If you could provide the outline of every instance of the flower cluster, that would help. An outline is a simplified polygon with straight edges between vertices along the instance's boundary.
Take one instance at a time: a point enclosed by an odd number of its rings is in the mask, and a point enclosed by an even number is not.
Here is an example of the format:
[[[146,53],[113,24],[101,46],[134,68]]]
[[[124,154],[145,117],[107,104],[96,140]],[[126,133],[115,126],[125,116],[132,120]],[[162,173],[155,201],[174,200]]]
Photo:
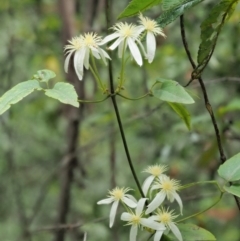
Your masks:
[[[141,198],[137,201],[132,195],[126,193],[132,190],[129,188],[121,188],[117,187],[111,191],[109,191],[109,197],[96,203],[99,204],[108,204],[112,203],[110,214],[110,221],[109,226],[112,227],[113,225],[119,203],[122,203],[127,212],[123,212],[121,216],[121,220],[128,222],[127,225],[131,225],[130,234],[130,241],[136,241],[137,233],[139,228],[142,227],[154,233],[154,241],[160,241],[161,238],[164,232],[171,230],[177,239],[177,240],[182,241],[182,236],[177,226],[173,220],[179,216],[174,214],[174,211],[163,207],[163,203],[166,199],[172,202],[176,200],[180,207],[180,211],[182,215],[183,204],[180,197],[177,192],[180,187],[179,181],[172,179],[164,173],[167,169],[167,167],[163,165],[152,165],[143,171],[151,175],[145,179],[142,188],[144,195],[155,196],[152,198]],[[152,195],[154,191],[155,195]]]
[[[139,25],[132,24],[120,22],[114,25],[112,28],[114,32],[103,39],[95,33],[89,33],[75,37],[70,40],[68,45],[65,46],[66,56],[64,67],[65,72],[68,72],[68,68],[70,59],[74,52],[74,68],[79,79],[82,80],[83,76],[83,68],[89,69],[94,73],[94,77],[98,77],[96,71],[95,67],[94,58],[98,59],[102,59],[106,65],[106,59],[111,59],[107,53],[100,46],[115,40],[109,47],[110,50],[115,50],[118,46],[118,56],[123,59],[126,48],[128,47],[133,58],[140,67],[143,63],[142,57],[142,53],[147,60],[150,64],[153,60],[155,55],[156,47],[156,43],[155,36],[160,35],[166,37],[162,30],[158,25],[156,21],[150,19],[140,14],[139,17]],[[146,35],[146,51],[144,47],[141,42]],[[90,55],[93,61],[92,66],[89,63],[89,61]]]

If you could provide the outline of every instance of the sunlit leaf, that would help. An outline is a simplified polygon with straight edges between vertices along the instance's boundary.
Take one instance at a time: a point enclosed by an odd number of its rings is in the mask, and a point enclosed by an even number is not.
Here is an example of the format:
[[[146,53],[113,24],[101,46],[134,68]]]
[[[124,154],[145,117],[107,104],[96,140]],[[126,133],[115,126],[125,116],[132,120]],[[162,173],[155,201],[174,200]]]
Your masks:
[[[155,85],[152,91],[152,93],[155,97],[164,101],[171,102],[187,104],[191,104],[195,102],[194,101],[192,98],[182,86],[177,82],[172,80],[160,79],[159,79]]]
[[[169,24],[175,20],[180,16],[187,10],[193,7],[204,0],[185,0],[178,4],[174,7],[169,10],[163,12],[157,20],[158,23],[162,28]]]
[[[79,107],[78,97],[73,85],[72,85],[68,83],[58,82],[54,87],[53,89],[47,89],[45,93],[48,96],[58,100],[63,103],[72,105],[76,107]]]
[[[163,1],[161,0],[132,0],[124,10],[118,17],[118,19],[122,19],[121,18],[133,16],[139,14],[139,12],[142,12],[152,7],[161,3]]]
[[[216,240],[216,239],[213,234],[206,230],[200,227],[193,224],[179,224],[177,225],[182,235],[183,240],[188,241],[212,241]]]
[[[218,170],[218,174],[223,178],[228,181],[235,181],[240,180],[240,152],[224,162],[224,164],[220,165],[219,169]]]
[[[168,102],[168,103],[177,114],[184,122],[186,125],[189,131],[191,128],[191,117],[187,109],[183,105],[178,103],[174,103]]]
[[[40,81],[41,82],[47,82],[51,79],[55,77],[56,77],[56,75],[53,71],[45,69],[44,70],[40,70],[36,72],[38,73],[35,75],[34,74],[34,78]]]
[[[217,4],[211,11],[205,20],[202,22],[201,27],[201,41],[198,52],[198,64],[197,68],[195,72],[199,75],[203,70],[209,61],[215,48],[218,37],[221,31],[223,26],[227,19],[228,15],[232,14],[236,6],[236,4],[235,3],[239,0],[223,0]]]
[[[238,184],[234,184],[228,187],[226,186],[224,186],[224,188],[227,192],[239,197],[240,197],[240,185]]]
[[[16,103],[18,102],[31,93],[36,89],[41,89],[40,85],[39,87],[39,82],[36,80],[29,80],[18,84],[4,94],[0,99],[0,114],[4,113],[5,111],[9,109],[11,105]]]

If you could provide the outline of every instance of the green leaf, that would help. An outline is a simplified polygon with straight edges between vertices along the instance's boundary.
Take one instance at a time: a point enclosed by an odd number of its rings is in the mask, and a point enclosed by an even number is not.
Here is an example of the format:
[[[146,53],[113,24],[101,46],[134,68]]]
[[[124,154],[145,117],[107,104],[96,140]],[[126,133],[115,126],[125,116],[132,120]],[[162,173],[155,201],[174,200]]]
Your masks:
[[[56,77],[56,75],[53,71],[45,69],[46,70],[41,70],[37,71],[37,74],[33,77],[41,82],[47,82],[51,79],[55,77]]]
[[[178,82],[171,80],[161,79],[156,82],[157,84],[154,85],[154,90],[153,88],[152,93],[155,97],[164,101],[171,102],[187,104],[191,104],[195,102],[194,101],[192,98]]]
[[[227,192],[239,197],[240,197],[240,185],[238,184],[234,184],[230,186],[231,187],[224,186],[224,188]]]
[[[186,10],[192,8],[192,7],[205,0],[184,0],[186,1],[181,1],[181,3],[180,3],[174,7],[171,7],[172,8],[168,10],[163,12],[157,20],[157,21],[160,26],[160,27],[164,28],[164,27],[172,22],[185,12]],[[166,7],[168,7],[170,8],[171,5],[170,5]]]
[[[18,102],[31,93],[36,89],[41,89],[40,85],[39,87],[39,82],[36,80],[29,80],[18,84],[4,94],[0,99],[0,115],[10,108],[12,104],[14,104]]]
[[[195,71],[198,76],[202,71],[203,71],[210,59],[212,55],[216,45],[218,37],[226,20],[227,20],[228,15],[232,14],[236,6],[236,4],[235,3],[239,0],[223,0],[215,6],[211,11],[208,17],[202,22],[201,27],[201,41],[198,52],[198,65],[196,70]]]
[[[162,8],[164,11],[169,10],[183,2],[185,1],[183,0],[162,0]]]
[[[179,229],[182,235],[183,240],[188,241],[211,241],[216,240],[216,239],[213,234],[206,230],[195,225],[191,224],[178,224],[177,226]]]
[[[238,98],[234,98],[236,99],[232,99],[226,106],[223,106],[218,109],[218,113],[222,115],[223,114],[234,111],[239,111],[240,109],[240,99]]]
[[[77,94],[74,88],[74,86],[68,83],[58,82],[54,87],[53,89],[47,89],[45,93],[48,96],[58,100],[63,103],[72,105],[76,107],[79,107],[78,98]]]
[[[187,109],[181,104],[176,103],[172,103],[168,102],[168,103],[172,108],[185,123],[189,131],[191,128],[191,117]]]
[[[132,0],[124,10],[118,17],[118,19],[120,19],[126,17],[134,16],[135,15],[140,13],[138,12],[142,12],[152,7],[161,3],[163,1],[161,0]]]
[[[223,178],[228,181],[235,181],[240,180],[240,152],[224,162],[224,164],[220,165],[219,169],[218,170],[218,174]]]

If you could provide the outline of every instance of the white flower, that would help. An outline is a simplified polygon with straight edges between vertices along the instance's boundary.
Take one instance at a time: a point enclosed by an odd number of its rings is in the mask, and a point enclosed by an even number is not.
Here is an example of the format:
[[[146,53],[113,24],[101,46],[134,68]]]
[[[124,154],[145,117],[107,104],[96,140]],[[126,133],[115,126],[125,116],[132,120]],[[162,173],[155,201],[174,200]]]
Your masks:
[[[155,178],[158,177],[158,178],[167,170],[167,166],[163,165],[159,165],[155,164],[157,165],[147,166],[149,167],[142,172],[146,172],[152,174],[147,178],[145,180],[142,187],[144,195],[146,196],[147,193],[150,186]]]
[[[174,215],[173,210],[169,211],[162,208],[163,209],[158,209],[156,215],[151,216],[150,219],[157,221],[164,225],[167,229],[170,229],[179,241],[183,241],[182,236],[178,228],[173,221],[173,220],[178,216]],[[161,230],[157,230],[154,237],[154,241],[160,241],[161,237],[163,233],[163,231]]]
[[[110,191],[109,192],[109,198],[99,201],[96,203],[100,205],[103,204],[108,204],[113,203],[111,208],[110,215],[110,222],[109,224],[110,228],[112,227],[114,222],[119,201],[121,201],[131,208],[135,208],[137,206],[137,202],[133,196],[126,193],[132,189],[128,188],[121,188],[117,187]]]
[[[182,202],[180,197],[176,191],[179,190],[180,186],[179,181],[172,179],[165,175],[161,175],[159,179],[154,183],[156,184],[152,186],[151,191],[153,190],[160,189],[160,192],[159,192],[148,206],[147,211],[146,209],[146,214],[148,214],[155,210],[156,208],[160,206],[166,197],[171,202],[173,202],[175,198],[178,203],[179,204],[181,213],[182,213],[182,206],[183,208]]]
[[[156,230],[161,230],[162,232],[165,230],[165,226],[162,224],[158,223],[155,221],[149,218],[143,218],[142,216],[144,215],[143,210],[145,204],[146,198],[141,198],[138,202],[135,212],[136,213],[130,213],[124,212],[121,216],[121,220],[129,222],[128,223],[128,225],[132,225],[131,229],[130,230],[130,241],[135,241],[137,236],[138,228],[141,225],[148,228]]]
[[[104,44],[117,38],[117,40],[108,48],[112,50],[114,50],[117,46],[118,48],[118,54],[121,59],[123,55],[123,50],[124,52],[127,46],[128,46],[133,57],[137,63],[137,64],[141,66],[142,64],[142,57],[139,49],[136,43],[137,42],[143,50],[143,47],[140,41],[139,42],[139,37],[142,31],[142,29],[138,28],[140,27],[133,24],[130,24],[121,22],[116,24],[112,27],[115,32],[115,33],[109,35],[104,38],[103,41]]]
[[[152,62],[155,55],[156,47],[156,41],[155,36],[157,35],[161,35],[164,37],[166,37],[162,30],[158,25],[156,21],[152,20],[147,17],[143,17],[143,15],[141,14],[139,15],[140,21],[140,29],[143,31],[147,31],[146,39],[147,57],[149,63],[151,63]]]
[[[83,76],[83,66],[87,69],[89,69],[89,56],[92,54],[95,58],[103,60],[106,65],[106,58],[110,59],[109,55],[102,49],[98,46],[102,45],[102,39],[94,33],[88,33],[86,34],[78,36],[80,37],[75,37],[70,41],[68,42],[71,43],[67,45],[66,44],[65,49],[67,56],[65,60],[64,67],[65,72],[67,73],[70,59],[73,53],[75,52],[74,59],[74,68],[76,72],[79,79],[82,80]]]

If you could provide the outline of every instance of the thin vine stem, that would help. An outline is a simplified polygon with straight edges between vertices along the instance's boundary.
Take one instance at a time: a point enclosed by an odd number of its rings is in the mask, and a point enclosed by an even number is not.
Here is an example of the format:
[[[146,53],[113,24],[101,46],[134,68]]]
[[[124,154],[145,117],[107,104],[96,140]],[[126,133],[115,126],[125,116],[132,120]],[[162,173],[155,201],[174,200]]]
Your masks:
[[[214,128],[217,141],[218,148],[220,156],[221,163],[223,164],[226,160],[226,158],[222,145],[220,133],[215,117],[212,107],[209,101],[207,92],[202,78],[201,76],[197,78],[201,87],[204,98],[205,104],[205,106],[208,111],[212,121]],[[185,50],[189,60],[193,68],[193,73],[197,67],[191,55],[186,38],[185,32],[184,21],[184,15],[181,15],[180,18],[180,22],[181,36],[184,47]],[[234,195],[235,200],[239,210],[240,212],[240,202],[237,196]]]
[[[124,129],[122,123],[121,118],[118,107],[114,88],[113,73],[112,65],[111,61],[108,61],[108,66],[109,78],[110,86],[111,98],[113,105],[119,128],[123,144],[124,148],[127,158],[128,163],[134,179],[141,195],[144,199],[145,197],[139,181],[137,176],[133,165],[128,147],[128,145],[125,136]],[[111,8],[110,9],[111,0],[106,0],[106,16],[107,26],[108,28],[111,22],[110,16]]]
[[[100,100],[80,100],[79,98],[78,102],[81,103],[99,103],[104,101],[110,97],[112,95],[107,95],[106,97]]]
[[[116,94],[120,96],[123,98],[124,98],[128,100],[132,100],[133,101],[142,99],[150,95],[149,91],[148,93],[145,94],[139,97],[133,98],[125,96],[119,93]]]

